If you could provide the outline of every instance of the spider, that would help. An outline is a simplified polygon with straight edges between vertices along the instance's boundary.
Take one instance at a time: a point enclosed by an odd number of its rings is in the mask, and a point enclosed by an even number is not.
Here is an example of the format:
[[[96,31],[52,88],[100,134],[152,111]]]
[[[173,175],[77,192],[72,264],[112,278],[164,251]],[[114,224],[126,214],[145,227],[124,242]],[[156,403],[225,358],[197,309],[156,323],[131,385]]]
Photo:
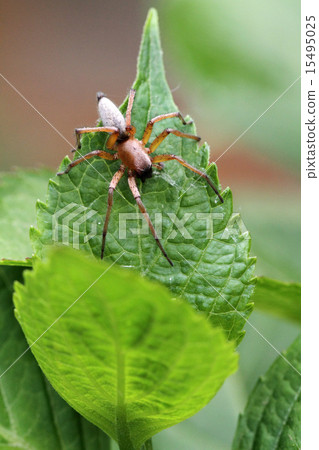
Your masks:
[[[108,195],[108,205],[103,230],[101,253],[101,259],[103,259],[107,232],[113,201],[113,193],[117,185],[127,169],[128,175],[128,184],[138,206],[146,220],[153,236],[159,248],[171,266],[173,265],[159,239],[141,198],[136,182],[136,177],[144,181],[152,176],[152,165],[162,170],[164,161],[174,160],[196,173],[205,179],[223,203],[223,199],[207,174],[192,166],[177,155],[171,154],[164,154],[151,157],[151,155],[169,134],[200,141],[200,137],[182,132],[176,129],[166,128],[155,138],[147,149],[146,145],[150,138],[154,124],[162,120],[175,117],[180,119],[185,126],[186,122],[180,112],[174,112],[160,115],[155,117],[148,122],[141,140],[135,138],[136,129],[131,123],[131,114],[136,91],[131,88],[125,119],[114,103],[101,92],[97,93],[98,109],[103,126],[92,128],[75,128],[77,147],[80,148],[80,138],[82,134],[93,132],[105,132],[110,134],[106,144],[106,148],[117,152],[113,154],[103,150],[94,150],[71,162],[64,171],[56,174],[61,175],[68,173],[74,167],[80,163],[93,157],[98,156],[107,160],[120,160],[121,164],[118,170],[113,176],[109,186]]]

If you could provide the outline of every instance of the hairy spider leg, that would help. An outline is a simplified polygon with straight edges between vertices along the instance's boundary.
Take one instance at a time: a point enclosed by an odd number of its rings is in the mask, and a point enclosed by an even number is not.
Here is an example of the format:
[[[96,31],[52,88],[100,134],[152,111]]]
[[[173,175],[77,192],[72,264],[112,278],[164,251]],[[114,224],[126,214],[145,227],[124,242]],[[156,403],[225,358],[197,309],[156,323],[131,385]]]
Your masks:
[[[134,89],[130,89],[129,97],[128,101],[128,105],[126,113],[126,127],[131,127],[131,117],[132,109],[136,92],[136,90]]]
[[[106,236],[108,228],[109,218],[110,220],[111,211],[113,203],[113,193],[118,183],[122,177],[125,171],[125,166],[121,165],[118,171],[113,176],[109,186],[108,197],[108,204],[103,230],[102,240],[101,255],[101,259],[103,259],[105,247]]]
[[[86,160],[87,160],[95,156],[98,156],[104,159],[109,160],[114,160],[118,159],[118,155],[116,154],[111,154],[102,150],[94,150],[79,158],[73,161],[68,165],[64,171],[56,173],[58,174],[56,175],[61,175],[66,174],[75,166]]]
[[[132,193],[139,208],[141,212],[145,218],[148,224],[152,234],[157,244],[164,256],[167,260],[172,267],[173,263],[168,256],[161,243],[158,237],[154,227],[152,223],[144,205],[141,199],[140,193],[136,184],[136,182],[135,177],[131,171],[129,171],[128,176],[128,183]]]
[[[178,156],[174,155],[171,155],[165,154],[163,155],[158,155],[152,158],[152,164],[156,164],[167,161],[171,160],[175,160],[181,164],[185,167],[191,170],[199,175],[204,178],[214,191],[223,204],[224,200],[213,183],[208,176],[208,175],[196,168],[191,165]]]
[[[149,154],[155,151],[157,148],[169,134],[173,134],[177,136],[192,139],[198,141],[200,141],[201,138],[197,136],[190,134],[185,133],[178,130],[167,128],[158,135],[151,144],[148,150]]]
[[[127,133],[130,137],[134,137],[136,132],[136,128],[131,124],[131,117],[132,109],[136,92],[136,90],[134,89],[130,89],[129,97],[128,101],[128,105],[126,113],[126,125],[125,129]]]
[[[174,112],[170,113],[164,114],[154,117],[147,123],[142,140],[142,141],[145,146],[148,142],[150,138],[152,131],[153,127],[155,123],[165,119],[172,118],[176,117],[180,119],[184,125],[189,125],[193,122],[192,121],[188,122],[186,122],[180,112]]]
[[[95,128],[89,127],[86,127],[82,128],[77,128],[75,129],[76,139],[76,144],[78,149],[81,148],[80,138],[81,134],[84,134],[94,132],[104,132],[114,134],[112,133],[117,133],[117,137],[119,134],[119,129],[115,127],[93,127]]]

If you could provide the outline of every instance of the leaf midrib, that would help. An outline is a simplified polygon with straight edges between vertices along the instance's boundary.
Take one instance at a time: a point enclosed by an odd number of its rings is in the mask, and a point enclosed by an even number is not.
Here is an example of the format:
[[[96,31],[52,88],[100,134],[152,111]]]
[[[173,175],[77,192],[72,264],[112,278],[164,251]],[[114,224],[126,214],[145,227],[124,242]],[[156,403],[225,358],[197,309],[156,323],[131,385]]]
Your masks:
[[[116,416],[117,438],[120,448],[127,450],[134,449],[131,438],[127,420],[127,412],[125,400],[126,396],[125,387],[126,384],[125,379],[125,354],[121,345],[120,335],[116,319],[112,309],[105,301],[104,305],[108,311],[113,332],[117,363],[117,393]]]

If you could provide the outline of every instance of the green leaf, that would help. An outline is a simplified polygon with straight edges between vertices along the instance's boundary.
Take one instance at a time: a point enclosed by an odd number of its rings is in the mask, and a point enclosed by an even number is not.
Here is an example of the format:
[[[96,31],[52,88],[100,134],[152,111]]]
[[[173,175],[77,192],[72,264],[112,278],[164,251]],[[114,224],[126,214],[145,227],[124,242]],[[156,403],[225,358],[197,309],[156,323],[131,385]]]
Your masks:
[[[47,178],[52,175],[52,171],[42,169],[40,170],[17,171],[12,173],[6,173],[0,174],[0,265],[12,265],[31,266],[32,249],[29,237],[29,231],[30,225],[35,223],[35,208],[34,203],[37,198],[45,193],[47,188]]]
[[[106,450],[110,448],[110,442],[108,437],[98,429],[84,419],[64,402],[52,388],[43,375],[30,351],[23,354],[28,347],[21,329],[13,314],[12,292],[14,280],[22,280],[22,270],[18,268],[0,267],[0,339],[1,343],[0,350],[0,447],[8,449],[57,450]],[[21,357],[13,366],[9,368],[20,355]]]
[[[256,287],[252,298],[255,304],[256,308],[271,314],[300,323],[301,317],[301,287],[300,283],[288,283],[270,279],[265,277],[258,277]]]
[[[219,327],[213,328],[206,319],[196,312],[185,302],[172,300],[169,291],[158,284],[141,277],[134,271],[110,265],[77,251],[66,248],[58,248],[51,253],[51,257],[43,262],[37,261],[33,272],[25,272],[25,286],[17,284],[14,298],[18,319],[30,345],[42,336],[31,348],[43,371],[59,394],[76,410],[120,443],[120,449],[137,449],[152,435],[189,417],[206,405],[219,389],[227,376],[236,370],[237,358],[233,343],[227,342],[223,332]]]
[[[126,174],[121,180],[115,193],[113,206],[106,243],[106,257],[114,261],[125,251],[118,263],[135,268],[150,278],[159,281],[170,288],[174,295],[183,297],[198,310],[206,312],[214,325],[222,326],[230,339],[240,340],[243,336],[242,328],[252,309],[249,299],[253,290],[252,277],[256,259],[249,257],[250,237],[248,232],[242,233],[236,221],[235,226],[230,225],[233,209],[232,194],[229,188],[223,191],[224,204],[220,204],[218,198],[202,179],[176,162],[168,162],[164,171],[156,171],[151,179],[139,184],[143,201],[155,225],[157,216],[162,217],[162,242],[174,264],[173,269],[164,258],[146,227],[146,235],[140,227],[145,223],[143,218],[129,221],[126,230],[126,239],[119,235],[120,214],[132,213],[134,218],[138,218],[138,208],[128,187]],[[36,254],[42,256],[46,247],[57,241],[85,250],[100,258],[102,233],[107,204],[108,184],[119,165],[119,161],[109,162],[96,158],[89,165],[85,162],[72,169],[69,174],[50,180],[46,203],[37,203],[38,229],[31,229],[31,236]],[[137,130],[137,137],[141,137],[148,120],[157,115],[178,110],[173,100],[165,78],[156,12],[151,10],[146,21],[138,63],[138,72],[134,87],[137,91],[131,119]],[[209,148],[205,143],[201,148],[192,140],[169,136],[159,148],[158,153],[175,153],[197,167],[208,171],[215,184],[219,185],[216,165],[208,166]],[[83,136],[81,154],[105,147],[106,134],[96,133]],[[182,125],[176,118],[159,123],[154,127],[153,138],[165,127],[177,128],[195,134],[195,125]],[[168,215],[175,214],[179,221],[190,215],[185,226],[190,236],[185,237],[178,231]],[[213,214],[220,214],[221,218],[214,220],[214,237],[207,236],[206,220]],[[197,214],[207,214],[206,219],[200,218]],[[132,232],[131,228],[138,228],[139,234]],[[61,168],[67,164],[69,160],[64,160]],[[121,112],[127,107],[125,101]],[[87,239],[93,233],[94,237]]]
[[[300,393],[300,344],[300,338],[299,336],[284,354],[284,356],[289,362],[279,356],[267,372],[264,377],[259,380],[250,396],[243,415],[240,416],[233,444],[233,449],[243,449],[247,450],[252,449],[287,449],[300,448],[300,410],[301,406]]]

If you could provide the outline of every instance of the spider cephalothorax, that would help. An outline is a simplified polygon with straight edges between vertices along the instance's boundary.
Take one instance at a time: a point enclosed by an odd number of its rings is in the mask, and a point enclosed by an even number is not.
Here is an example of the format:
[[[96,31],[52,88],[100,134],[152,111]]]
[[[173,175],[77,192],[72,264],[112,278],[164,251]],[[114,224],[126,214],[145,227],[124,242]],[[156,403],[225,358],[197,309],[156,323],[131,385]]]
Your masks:
[[[173,159],[205,179],[223,203],[223,199],[207,174],[192,166],[177,155],[165,154],[152,157],[149,155],[154,152],[164,139],[170,134],[199,141],[199,137],[173,129],[167,128],[158,135],[150,145],[146,147],[151,135],[154,124],[160,120],[176,117],[186,124],[180,112],[174,112],[160,115],[155,117],[148,122],[141,140],[135,138],[135,128],[131,123],[131,115],[135,94],[135,90],[131,88],[125,120],[117,107],[101,92],[97,93],[98,109],[103,126],[92,128],[79,128],[75,130],[78,147],[80,147],[80,138],[81,134],[93,132],[105,132],[110,134],[106,144],[107,149],[117,152],[113,154],[103,150],[95,150],[71,162],[64,171],[56,175],[61,175],[67,173],[76,165],[90,158],[97,156],[107,160],[122,160],[119,170],[114,174],[109,186],[108,205],[103,231],[101,254],[103,260],[107,230],[113,202],[113,192],[127,168],[128,176],[128,184],[140,210],[146,219],[158,246],[169,263],[173,266],[158,237],[149,216],[141,199],[135,178],[139,178],[143,181],[152,176],[152,166],[162,168],[162,163]]]

